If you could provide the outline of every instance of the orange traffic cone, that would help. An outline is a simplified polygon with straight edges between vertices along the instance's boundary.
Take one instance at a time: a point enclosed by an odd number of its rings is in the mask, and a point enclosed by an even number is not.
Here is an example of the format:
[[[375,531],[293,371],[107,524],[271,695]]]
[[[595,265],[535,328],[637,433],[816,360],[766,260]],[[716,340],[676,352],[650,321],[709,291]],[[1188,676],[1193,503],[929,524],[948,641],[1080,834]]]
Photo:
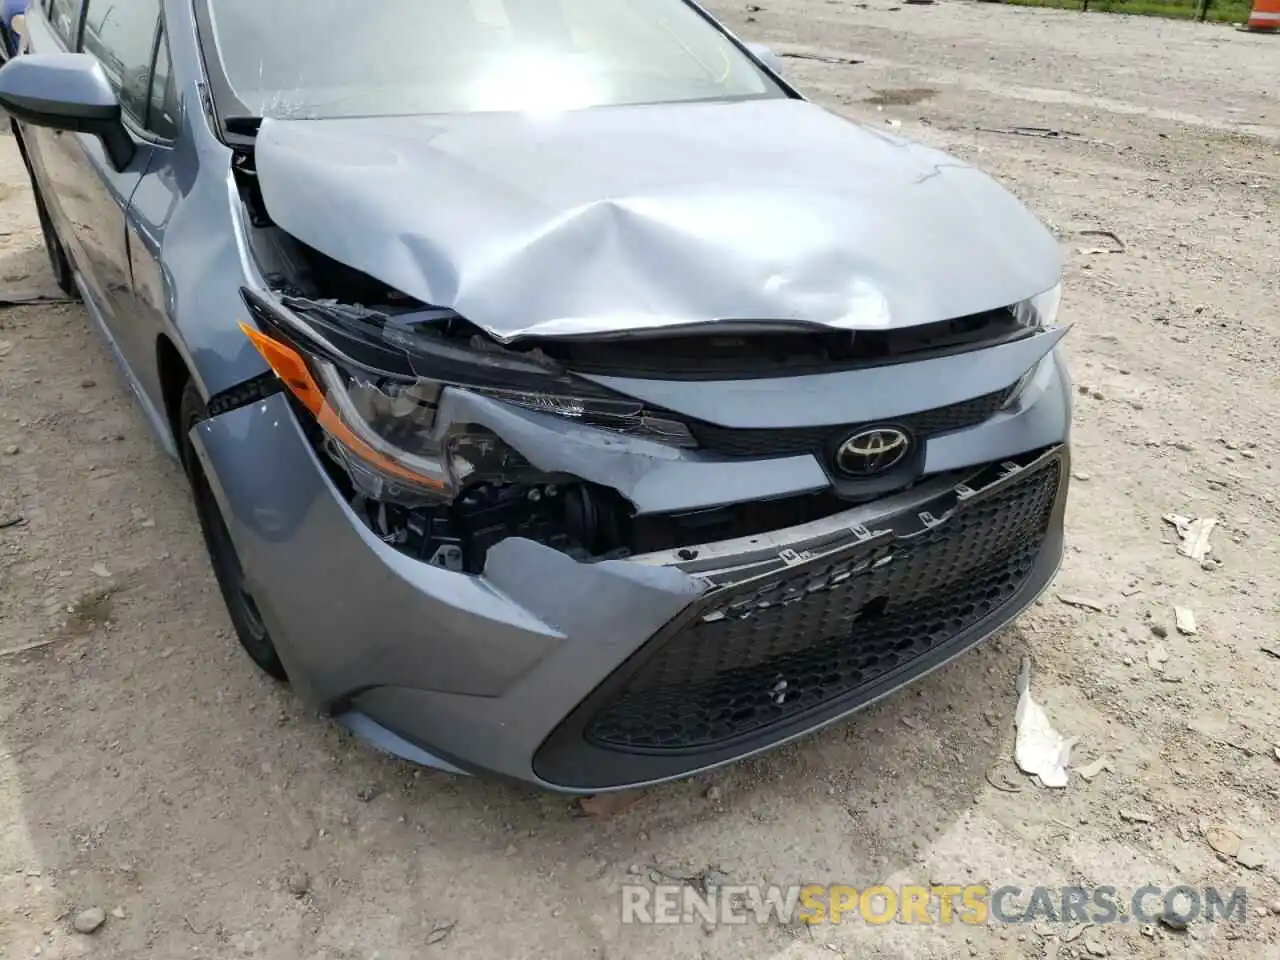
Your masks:
[[[1280,32],[1280,0],[1253,0],[1251,13],[1245,26],[1245,30],[1260,32]]]

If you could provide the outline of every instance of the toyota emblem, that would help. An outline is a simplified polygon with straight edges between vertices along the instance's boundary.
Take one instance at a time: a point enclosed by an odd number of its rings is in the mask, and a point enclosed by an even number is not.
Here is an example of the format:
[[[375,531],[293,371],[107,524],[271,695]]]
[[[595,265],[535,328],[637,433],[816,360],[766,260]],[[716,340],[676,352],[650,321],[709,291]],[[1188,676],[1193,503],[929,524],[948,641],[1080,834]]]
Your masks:
[[[845,439],[836,450],[835,465],[840,472],[851,477],[863,478],[872,477],[886,472],[902,462],[911,450],[912,442],[910,436],[902,430],[892,427],[878,427],[862,430]]]

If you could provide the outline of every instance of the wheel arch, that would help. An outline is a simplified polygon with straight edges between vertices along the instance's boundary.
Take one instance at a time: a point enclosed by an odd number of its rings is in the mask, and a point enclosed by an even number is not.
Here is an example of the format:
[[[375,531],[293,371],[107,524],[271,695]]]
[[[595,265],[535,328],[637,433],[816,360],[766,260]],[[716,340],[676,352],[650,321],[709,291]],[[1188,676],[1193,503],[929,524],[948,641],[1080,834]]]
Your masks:
[[[183,435],[180,423],[180,415],[183,392],[193,376],[180,350],[167,334],[162,333],[157,337],[156,352],[156,363],[165,417],[176,450],[182,451]]]

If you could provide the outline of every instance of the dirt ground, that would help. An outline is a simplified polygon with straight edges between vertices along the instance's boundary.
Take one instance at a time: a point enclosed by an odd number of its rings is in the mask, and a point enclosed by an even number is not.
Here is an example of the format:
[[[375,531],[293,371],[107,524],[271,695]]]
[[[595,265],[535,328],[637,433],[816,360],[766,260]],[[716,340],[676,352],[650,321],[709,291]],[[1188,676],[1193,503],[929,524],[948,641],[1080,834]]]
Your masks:
[[[0,520],[26,519],[0,530],[0,957],[244,957],[361,960],[428,957],[629,958],[1223,957],[1280,957],[1280,801],[1280,512],[1276,479],[1280,456],[1280,38],[1180,22],[946,2],[933,6],[812,0],[766,0],[761,5],[711,4],[743,37],[772,44],[801,90],[850,117],[942,147],[990,171],[1034,208],[1060,236],[1068,265],[1064,314],[1078,389],[1068,555],[1055,590],[1002,636],[884,704],[800,744],[706,777],[652,791],[612,818],[575,818],[564,798],[417,769],[363,747],[256,672],[233,643],[178,470],[154,445],[108,353],[75,305],[0,310]],[[717,870],[736,882],[1072,884],[1247,887],[1245,922],[1194,923],[1184,932],[1157,925],[818,926],[635,927],[620,923],[620,887],[651,869]],[[1018,776],[1011,765],[1015,675],[1024,653],[1035,659],[1034,689],[1061,731],[1079,738],[1077,765],[1108,756],[1114,769],[1050,792]],[[0,276],[8,290],[50,287],[28,188],[12,140],[0,137]],[[1218,518],[1211,564],[1180,556],[1166,513]],[[92,936],[73,932],[72,918],[89,906],[108,913]],[[1195,612],[1198,635],[1175,630],[1174,604]],[[1063,135],[1037,138],[994,131],[1050,127]]]

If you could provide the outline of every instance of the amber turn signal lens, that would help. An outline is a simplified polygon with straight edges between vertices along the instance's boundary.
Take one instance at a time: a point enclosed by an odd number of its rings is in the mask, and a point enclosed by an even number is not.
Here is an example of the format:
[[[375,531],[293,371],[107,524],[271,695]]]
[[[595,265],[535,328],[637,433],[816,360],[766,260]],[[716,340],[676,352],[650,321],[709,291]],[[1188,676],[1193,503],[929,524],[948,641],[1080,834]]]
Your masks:
[[[338,415],[327,401],[303,357],[293,348],[242,322],[239,327],[259,351],[276,375],[315,418],[321,427],[354,454],[383,474],[416,485],[442,490],[445,486],[440,480],[424,476],[403,466],[375,449],[353,431]]]

